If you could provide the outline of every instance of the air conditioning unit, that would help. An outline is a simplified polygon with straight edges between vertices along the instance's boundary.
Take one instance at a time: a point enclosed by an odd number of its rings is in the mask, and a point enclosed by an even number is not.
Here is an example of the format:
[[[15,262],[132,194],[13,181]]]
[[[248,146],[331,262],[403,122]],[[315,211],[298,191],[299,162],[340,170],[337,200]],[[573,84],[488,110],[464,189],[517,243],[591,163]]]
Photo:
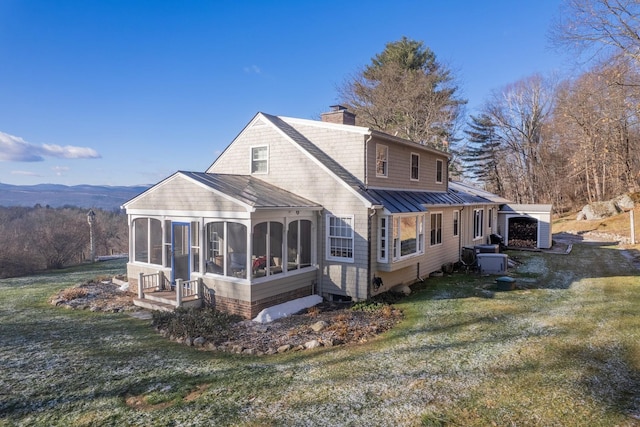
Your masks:
[[[508,264],[508,254],[490,253],[479,253],[475,256],[477,257],[477,262],[480,274],[504,274],[507,272]]]

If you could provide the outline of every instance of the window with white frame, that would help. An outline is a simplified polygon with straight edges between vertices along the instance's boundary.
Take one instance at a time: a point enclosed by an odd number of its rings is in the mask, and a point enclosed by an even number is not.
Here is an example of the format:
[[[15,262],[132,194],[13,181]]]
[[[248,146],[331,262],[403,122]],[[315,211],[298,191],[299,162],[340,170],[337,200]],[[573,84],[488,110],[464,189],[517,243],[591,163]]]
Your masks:
[[[378,144],[376,147],[376,176],[381,177],[388,177],[388,147],[383,145]]]
[[[378,262],[387,262],[388,246],[388,217],[382,215],[380,218],[378,236]]]
[[[431,213],[430,218],[431,233],[430,236],[430,244],[433,246],[442,244],[442,213]]]
[[[443,181],[443,161],[441,160],[436,160],[436,183],[442,183]]]
[[[350,262],[354,262],[354,234],[353,230],[354,216],[327,216],[327,259],[337,261]]]
[[[268,146],[260,146],[256,147],[251,147],[251,173],[264,174],[268,173]]]
[[[392,217],[393,229],[393,258],[397,260],[412,255],[423,253],[424,249],[423,240],[424,242],[424,214],[418,215],[404,215]]]
[[[312,266],[312,255],[311,251],[312,245],[312,222],[309,220],[296,220],[289,223],[287,234],[287,270],[294,270]]]
[[[420,157],[419,154],[415,153],[411,153],[411,169],[410,176],[411,180],[419,180],[419,161]]]
[[[474,209],[473,214],[474,218],[473,235],[474,239],[481,238],[484,234],[483,226],[484,214],[484,209]]]
[[[488,212],[488,228],[491,229],[492,229],[493,225],[493,219],[494,209],[492,208],[490,208]]]
[[[191,258],[192,256],[191,267],[193,272],[200,272],[200,239],[199,222],[193,221],[191,223],[190,235],[191,233]]]
[[[162,224],[160,220],[152,218],[138,218],[133,221],[134,239],[134,261],[158,265],[162,265],[162,247],[163,243]]]
[[[246,278],[247,262],[247,229],[246,225],[234,222],[219,221],[206,223],[205,236],[207,242],[205,261],[206,259],[205,272],[210,273],[235,277]]]
[[[459,236],[459,218],[460,212],[457,210],[453,212],[453,236]]]

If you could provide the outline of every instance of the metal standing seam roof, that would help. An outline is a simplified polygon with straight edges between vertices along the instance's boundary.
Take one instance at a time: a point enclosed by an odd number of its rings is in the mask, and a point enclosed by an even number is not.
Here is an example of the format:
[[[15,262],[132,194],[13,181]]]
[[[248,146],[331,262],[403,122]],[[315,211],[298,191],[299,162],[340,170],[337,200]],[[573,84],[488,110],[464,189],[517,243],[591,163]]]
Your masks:
[[[255,208],[307,208],[320,209],[323,207],[316,203],[283,189],[251,176],[242,175],[220,174],[213,174],[197,172],[180,171],[179,173],[203,184],[210,188],[235,198],[239,201]]]
[[[366,191],[373,197],[391,213],[424,212],[428,210],[426,206],[431,205],[435,206],[440,205],[463,205],[464,201],[454,193],[450,192],[445,193],[433,192],[400,191],[394,190],[370,189]]]

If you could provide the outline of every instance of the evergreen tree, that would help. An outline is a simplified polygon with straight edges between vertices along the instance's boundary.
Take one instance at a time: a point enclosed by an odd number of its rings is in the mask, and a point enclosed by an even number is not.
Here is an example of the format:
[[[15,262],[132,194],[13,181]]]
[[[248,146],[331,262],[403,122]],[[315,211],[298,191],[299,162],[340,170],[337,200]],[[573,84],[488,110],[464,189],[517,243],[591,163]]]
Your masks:
[[[455,126],[460,116],[462,106],[467,102],[457,97],[457,88],[453,83],[453,78],[450,71],[436,60],[435,54],[421,42],[408,39],[404,36],[401,40],[387,44],[385,50],[375,56],[371,63],[340,89],[341,103],[348,106],[356,115],[357,124],[375,129],[439,149],[448,150],[455,131]]]
[[[501,141],[496,132],[496,126],[488,115],[482,114],[479,116],[471,116],[471,120],[464,131],[467,136],[468,144],[461,157],[466,165],[466,170],[470,177],[476,180],[484,183],[487,190],[499,194],[503,194],[503,187],[499,171],[499,164],[501,148]]]

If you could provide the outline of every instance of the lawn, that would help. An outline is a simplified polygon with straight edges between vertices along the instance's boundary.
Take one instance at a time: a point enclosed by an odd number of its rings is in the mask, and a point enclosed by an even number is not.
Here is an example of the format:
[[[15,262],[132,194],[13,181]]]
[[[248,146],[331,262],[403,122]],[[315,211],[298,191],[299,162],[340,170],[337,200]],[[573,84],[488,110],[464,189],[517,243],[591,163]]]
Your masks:
[[[260,357],[212,353],[165,341],[149,327],[149,321],[137,319],[127,314],[67,310],[48,305],[48,298],[59,290],[100,275],[109,276],[124,271],[123,261],[110,261],[91,267],[20,279],[0,280],[0,425],[85,426],[186,426],[191,425],[292,426],[445,426],[554,426],[636,426],[640,424],[640,285],[638,273],[616,246],[581,243],[568,255],[515,252],[508,253],[523,264],[512,273],[521,289],[507,292],[493,292],[492,278],[458,274],[426,280],[412,295],[396,305],[406,313],[403,323],[376,339],[363,344]]]

